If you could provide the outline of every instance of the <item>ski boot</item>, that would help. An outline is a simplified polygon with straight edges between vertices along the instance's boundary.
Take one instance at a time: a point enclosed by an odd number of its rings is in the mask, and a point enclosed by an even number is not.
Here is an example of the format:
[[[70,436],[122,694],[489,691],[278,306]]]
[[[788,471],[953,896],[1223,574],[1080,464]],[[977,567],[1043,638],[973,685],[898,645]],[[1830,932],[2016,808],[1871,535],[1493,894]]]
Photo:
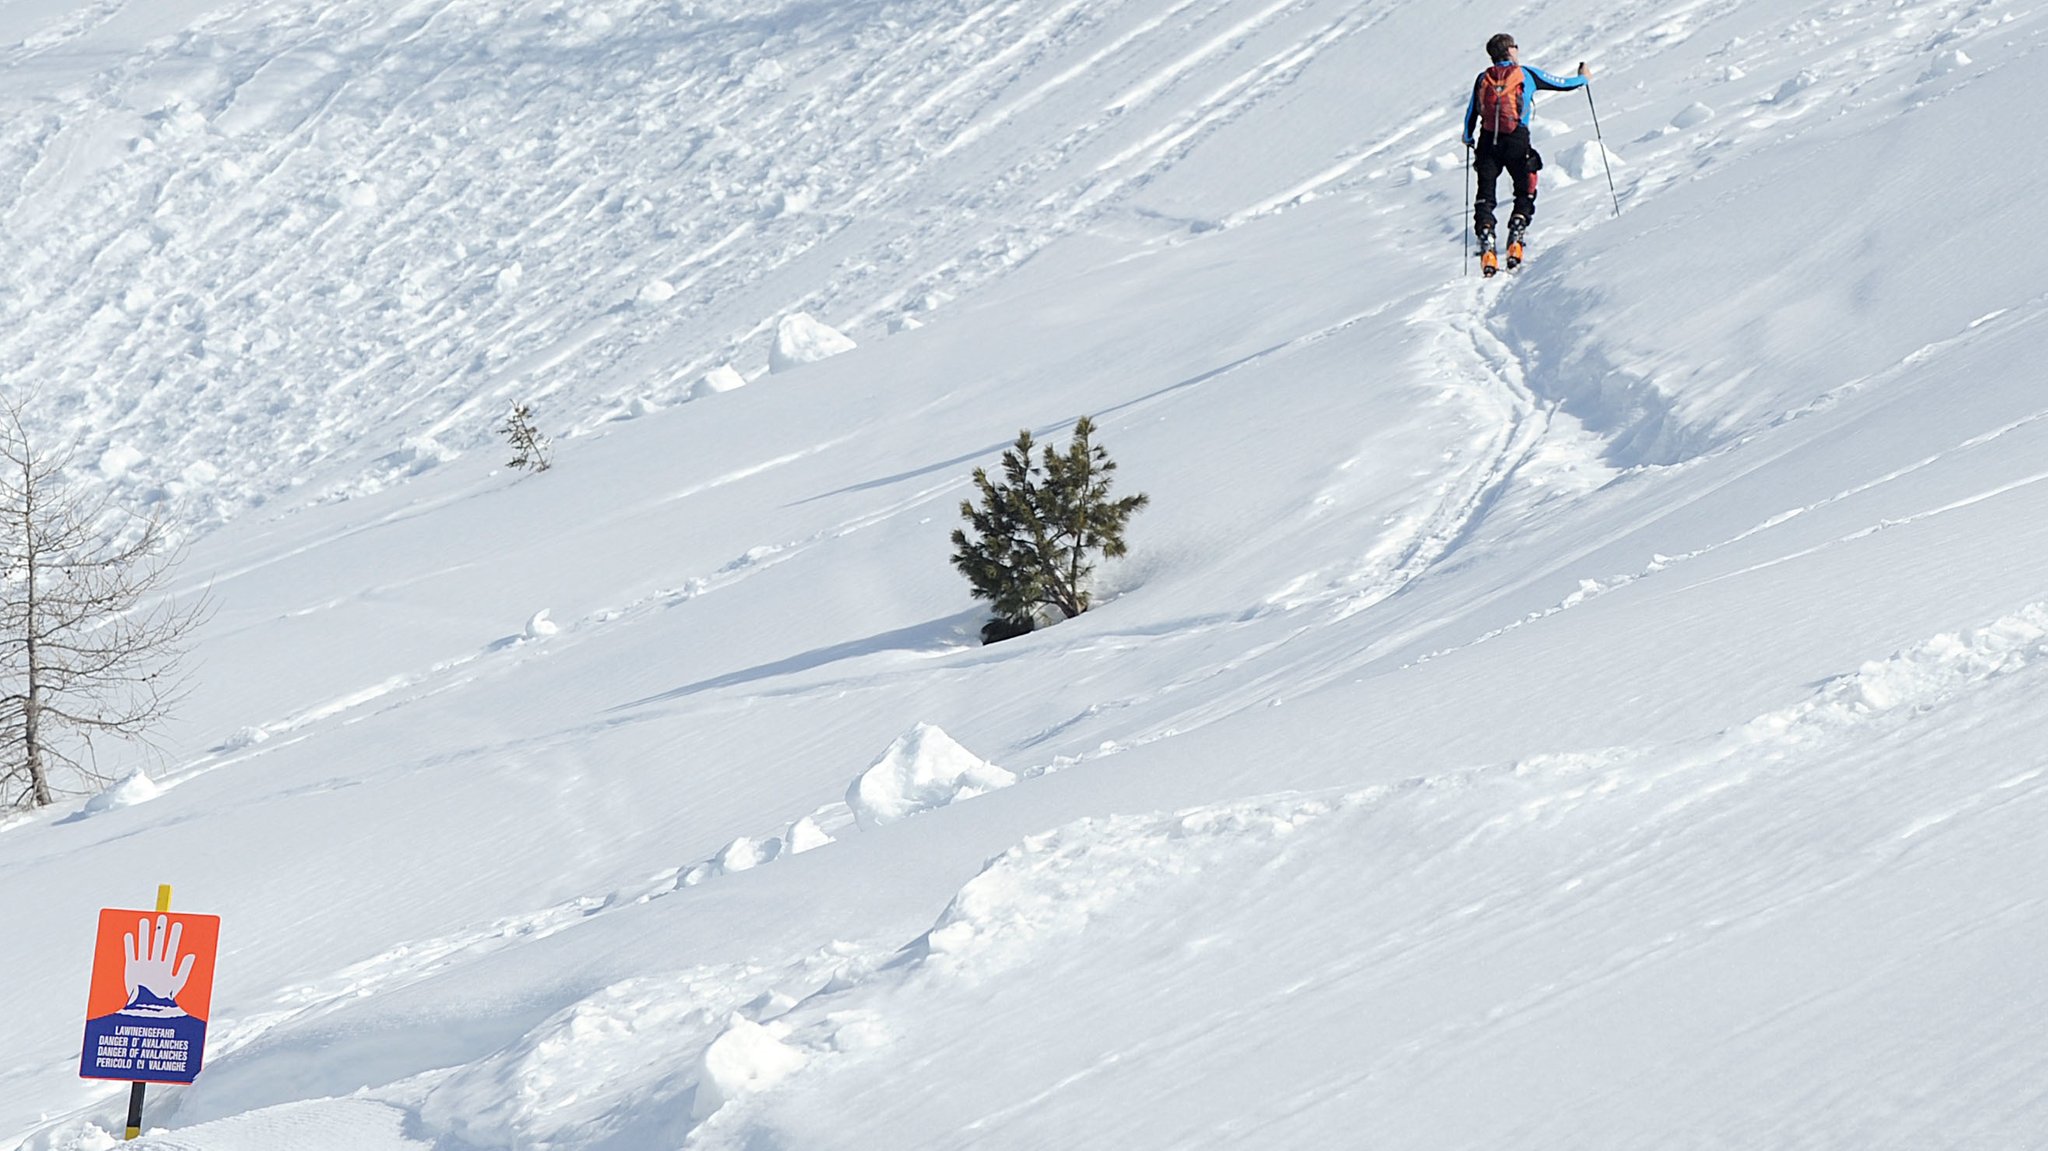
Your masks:
[[[1525,254],[1524,243],[1527,221],[1516,219],[1510,219],[1505,266],[1510,271],[1517,269],[1524,262]]]
[[[1500,271],[1500,261],[1496,251],[1494,235],[1491,230],[1477,232],[1482,272],[1484,278],[1491,278]]]

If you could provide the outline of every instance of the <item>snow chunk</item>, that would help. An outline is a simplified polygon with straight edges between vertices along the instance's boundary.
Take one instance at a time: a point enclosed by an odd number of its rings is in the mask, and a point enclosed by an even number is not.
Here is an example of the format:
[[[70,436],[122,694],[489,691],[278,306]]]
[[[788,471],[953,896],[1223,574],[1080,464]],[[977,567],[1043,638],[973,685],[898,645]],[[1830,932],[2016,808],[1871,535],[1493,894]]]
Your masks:
[[[113,445],[100,455],[97,462],[97,468],[104,477],[110,480],[118,480],[128,475],[135,466],[146,458],[144,453],[129,445]]]
[[[1765,98],[1765,103],[1780,104],[1788,101],[1817,82],[1818,76],[1810,70],[1801,70],[1798,74],[1784,81],[1772,94]]]
[[[230,753],[247,749],[268,741],[271,737],[271,732],[260,726],[243,726],[232,734],[216,751],[223,753]]]
[[[690,398],[694,399],[709,395],[731,391],[746,386],[747,380],[736,369],[729,365],[723,365],[705,374],[691,389]]]
[[[765,845],[750,838],[742,836],[732,841],[713,859],[722,872],[728,874],[752,869],[773,859],[778,852],[780,844],[772,841]]]
[[[1696,127],[1712,119],[1716,114],[1712,108],[1702,103],[1695,102],[1679,112],[1670,122],[1672,128],[1682,130]]]
[[[1603,177],[1602,151],[1610,165],[1617,168],[1623,165],[1623,159],[1610,148],[1606,148],[1598,141],[1585,141],[1562,150],[1557,165],[1574,180],[1585,180]]]
[[[651,396],[640,394],[632,396],[610,412],[604,419],[611,421],[626,421],[644,418],[662,410],[663,405]]]
[[[1973,62],[1971,57],[1959,49],[1939,53],[1927,69],[1920,77],[1920,82],[1927,82],[1949,75]]]
[[[501,292],[507,292],[518,288],[523,281],[525,271],[522,263],[514,262],[500,269],[495,275],[495,288]]]
[[[854,349],[858,345],[842,333],[805,313],[799,311],[784,318],[779,322],[770,360],[770,371],[778,373],[809,363],[817,362]]]
[[[698,1088],[691,1117],[702,1120],[730,1101],[772,1087],[803,1066],[807,1059],[803,1053],[783,1043],[776,1027],[755,1023],[735,1013],[726,1031],[710,1044],[703,1057]]]
[[[416,476],[459,457],[460,452],[441,443],[430,434],[407,438],[399,450],[380,458],[380,463],[403,475]]]
[[[648,283],[640,289],[637,295],[638,302],[644,304],[657,304],[664,303],[674,298],[677,293],[675,287],[666,280],[657,279]]]
[[[812,817],[806,816],[792,823],[784,835],[784,843],[789,854],[799,854],[834,842],[833,837],[822,829]]]
[[[559,626],[549,618],[551,609],[542,609],[529,618],[523,630],[524,639],[536,640],[555,635],[559,630]]]
[[[688,868],[677,878],[675,889],[693,887],[714,878],[729,874],[750,870],[779,858],[785,852],[785,840],[772,838],[763,841],[743,836],[733,840],[711,859]]]
[[[767,203],[764,208],[764,214],[769,218],[807,212],[814,206],[818,194],[816,189],[808,186],[801,186],[777,192]]]
[[[861,826],[882,825],[1014,784],[1017,776],[972,754],[935,725],[921,723],[892,743],[885,753],[850,786],[845,799]]]
[[[158,798],[166,789],[152,781],[142,770],[137,770],[113,786],[89,799],[81,809],[80,815],[89,816],[137,805]]]

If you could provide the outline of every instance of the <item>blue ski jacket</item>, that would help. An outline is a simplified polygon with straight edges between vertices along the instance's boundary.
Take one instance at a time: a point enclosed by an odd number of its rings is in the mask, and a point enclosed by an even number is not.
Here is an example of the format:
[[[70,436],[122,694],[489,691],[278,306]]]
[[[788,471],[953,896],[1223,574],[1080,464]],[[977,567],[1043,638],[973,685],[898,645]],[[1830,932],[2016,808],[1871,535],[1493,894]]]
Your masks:
[[[1500,69],[1519,67],[1523,73],[1523,90],[1518,128],[1528,127],[1536,90],[1562,91],[1578,89],[1585,86],[1588,77],[1577,75],[1559,78],[1527,64],[1504,63],[1491,66],[1475,78],[1464,123],[1463,142],[1469,146],[1475,143],[1475,131],[1480,113],[1479,103],[1481,84],[1488,73]]]

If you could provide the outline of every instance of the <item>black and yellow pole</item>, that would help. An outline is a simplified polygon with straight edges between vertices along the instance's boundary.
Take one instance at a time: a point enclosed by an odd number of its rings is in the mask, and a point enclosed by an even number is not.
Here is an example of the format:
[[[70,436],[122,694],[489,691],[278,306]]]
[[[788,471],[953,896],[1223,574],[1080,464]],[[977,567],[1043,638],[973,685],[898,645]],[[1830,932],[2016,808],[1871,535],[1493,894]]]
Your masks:
[[[146,1087],[143,1081],[132,1082],[124,1141],[131,1141],[139,1138],[142,1132],[142,1121]],[[156,911],[160,914],[169,913],[172,896],[172,887],[168,884],[159,886],[157,900]]]

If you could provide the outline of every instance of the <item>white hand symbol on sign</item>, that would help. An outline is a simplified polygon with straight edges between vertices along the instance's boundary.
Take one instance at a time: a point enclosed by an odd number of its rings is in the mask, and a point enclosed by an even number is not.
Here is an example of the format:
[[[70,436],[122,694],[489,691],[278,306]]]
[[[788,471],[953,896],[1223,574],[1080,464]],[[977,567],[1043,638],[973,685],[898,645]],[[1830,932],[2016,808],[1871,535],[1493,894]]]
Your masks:
[[[183,928],[182,924],[170,925],[167,916],[159,915],[156,920],[154,938],[148,918],[138,920],[137,932],[123,935],[126,961],[124,980],[132,1003],[138,987],[145,988],[160,1000],[173,1001],[189,980],[197,954],[185,954],[182,963],[177,963]]]

